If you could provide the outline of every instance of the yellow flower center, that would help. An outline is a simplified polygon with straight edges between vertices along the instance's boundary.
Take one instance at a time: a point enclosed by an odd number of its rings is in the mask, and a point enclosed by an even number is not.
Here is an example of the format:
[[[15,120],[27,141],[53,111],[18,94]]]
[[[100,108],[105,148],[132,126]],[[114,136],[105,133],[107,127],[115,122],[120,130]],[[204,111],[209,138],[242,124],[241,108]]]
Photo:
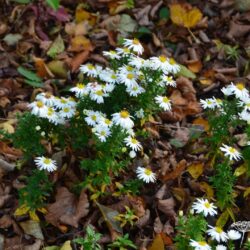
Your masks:
[[[250,103],[247,103],[246,106],[249,107],[250,107]]]
[[[170,76],[166,76],[166,81],[172,81],[172,77]]]
[[[239,90],[243,90],[245,87],[243,83],[237,83],[236,86]]]
[[[236,151],[236,149],[231,147],[229,147],[229,152],[231,153],[235,153]]]
[[[140,43],[138,39],[133,39],[133,44],[135,45],[139,45]]]
[[[90,71],[91,70],[95,69],[94,65],[90,64],[88,64],[87,67]]]
[[[100,134],[102,136],[106,136],[106,132],[105,131],[101,131]]]
[[[175,61],[174,58],[170,58],[169,61],[170,64],[173,65],[177,63]]]
[[[66,104],[68,102],[64,99],[62,99],[59,101],[63,104]]]
[[[117,76],[113,74],[111,76],[112,79],[117,79]]]
[[[138,143],[137,139],[133,138],[131,140],[132,145],[133,144],[137,144]]]
[[[144,174],[148,176],[150,176],[152,173],[153,172],[149,169],[147,167],[144,171]]]
[[[211,204],[209,202],[205,202],[204,205],[207,209],[211,207]]]
[[[138,88],[139,87],[135,86],[131,89],[134,91],[138,90]]]
[[[81,83],[78,83],[76,86],[80,89],[84,89],[85,87],[85,85]]]
[[[218,227],[215,227],[215,231],[220,234],[223,232],[222,228]]]
[[[131,80],[134,78],[134,74],[130,73],[128,75],[127,73],[127,77],[130,81]]]
[[[52,116],[54,114],[54,110],[52,108],[48,108],[47,116],[48,114],[48,116]]]
[[[130,53],[130,49],[126,48],[123,48],[124,53]]]
[[[124,110],[125,111],[121,111],[120,114],[120,116],[123,118],[128,118],[129,117],[129,113],[128,112]]]
[[[103,96],[103,91],[101,90],[99,90],[94,93],[99,96]]]
[[[37,103],[36,104],[38,108],[40,108],[44,107],[44,103],[41,101],[37,101]]]
[[[219,104],[223,103],[222,102],[222,100],[218,98],[216,98],[216,102]]]
[[[51,163],[51,159],[47,158],[46,157],[43,161],[43,163],[47,165]]]
[[[116,51],[112,50],[110,50],[110,53],[115,55],[116,53]]]
[[[71,110],[67,107],[65,107],[64,109],[63,107],[63,112],[67,113]]]
[[[163,97],[163,102],[165,103],[169,103],[170,101],[168,97]]]
[[[130,66],[128,66],[126,67],[127,71],[132,71],[134,69]]]
[[[197,243],[201,246],[206,246],[207,244],[207,243],[203,241],[200,241]]]
[[[105,124],[110,125],[111,124],[111,120],[107,119],[104,120]]]
[[[208,100],[207,103],[207,104],[211,105],[209,104],[212,104],[212,101]]]
[[[97,120],[97,116],[96,115],[92,115],[91,118],[94,122],[95,121]]]
[[[159,60],[163,63],[167,61],[167,60],[166,56],[162,55],[160,57],[159,55]]]

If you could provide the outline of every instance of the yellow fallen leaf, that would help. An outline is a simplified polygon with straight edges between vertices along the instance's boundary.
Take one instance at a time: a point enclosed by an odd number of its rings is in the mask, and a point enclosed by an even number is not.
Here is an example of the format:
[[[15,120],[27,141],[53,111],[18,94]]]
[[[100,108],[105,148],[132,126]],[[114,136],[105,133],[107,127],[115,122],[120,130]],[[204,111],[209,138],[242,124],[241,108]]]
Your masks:
[[[93,48],[93,47],[89,39],[84,36],[80,35],[81,36],[76,36],[71,40],[71,44],[68,50],[70,51],[77,52],[85,50],[91,51]]]
[[[186,8],[186,6],[179,4],[174,4],[170,5],[170,17],[171,19],[174,24],[188,28],[191,28],[195,26],[201,20],[202,16],[202,14],[199,9],[195,7],[191,9],[190,10]]]
[[[209,125],[208,121],[203,118],[199,117],[197,118],[193,121],[193,122],[194,125],[198,125],[203,126],[205,131],[209,131]]]
[[[216,224],[216,226],[221,227],[223,228],[224,226],[227,222],[229,218],[229,214],[227,210],[225,210],[220,216],[217,221]]]
[[[201,182],[200,185],[202,189],[206,194],[208,198],[213,198],[214,196],[214,191],[212,187],[207,183],[205,182]]]
[[[94,26],[97,20],[97,15],[94,14],[87,11],[82,8],[77,8],[76,11],[75,15],[75,19],[77,23],[84,21],[87,21],[89,25]]]
[[[243,174],[247,171],[246,167],[244,164],[235,169],[234,175],[238,177],[239,176]]]
[[[39,222],[40,220],[38,216],[37,215],[35,210],[30,210],[29,213],[30,219],[34,221]]]
[[[149,246],[147,250],[163,250],[165,249],[163,240],[161,236],[161,234],[157,234],[154,239],[152,245],[150,247]]]
[[[246,198],[250,193],[250,187],[248,187],[244,192],[243,197]]]
[[[30,209],[30,207],[29,207],[24,204],[23,205],[16,209],[15,213],[13,214],[16,216],[21,216],[26,214]]]
[[[193,163],[195,164],[190,164],[192,165],[188,166],[187,170],[191,176],[195,179],[197,179],[203,172],[204,168],[204,164],[202,163]]]
[[[7,132],[11,134],[15,132],[15,130],[13,124],[17,123],[16,122],[16,119],[10,119],[2,123],[0,123],[0,129],[2,129]]]

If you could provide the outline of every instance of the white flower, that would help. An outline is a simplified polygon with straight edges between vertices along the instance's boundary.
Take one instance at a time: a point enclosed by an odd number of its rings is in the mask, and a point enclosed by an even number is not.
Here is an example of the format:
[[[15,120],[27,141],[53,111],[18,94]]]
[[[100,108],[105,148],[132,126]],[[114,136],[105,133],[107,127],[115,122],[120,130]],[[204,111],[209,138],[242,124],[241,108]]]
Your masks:
[[[76,97],[80,98],[80,97],[88,95],[89,91],[89,90],[86,85],[81,83],[77,83],[75,87],[71,88],[70,91],[75,93]]]
[[[138,56],[133,56],[135,57],[130,58],[129,65],[130,65],[136,68],[137,69],[142,69],[140,68],[145,67],[147,66],[146,61],[146,60]]]
[[[211,247],[204,241],[198,241],[190,240],[190,246],[194,247],[195,250],[211,250]]]
[[[155,100],[157,104],[159,104],[160,107],[164,109],[164,111],[171,110],[171,103],[169,98],[165,96],[159,96],[155,97]]]
[[[130,136],[124,139],[124,140],[126,144],[126,146],[130,147],[132,150],[136,152],[136,151],[140,151],[142,149],[142,145],[141,144],[138,140],[133,137]]]
[[[31,103],[27,106],[30,108],[31,108],[31,113],[37,116],[44,117],[46,115],[48,108],[45,104],[44,102],[40,101],[35,101]]]
[[[142,54],[144,50],[142,45],[140,44],[139,40],[135,38],[135,39],[132,40],[128,39],[124,39],[125,41],[123,43],[124,46],[130,49],[139,54]]]
[[[152,172],[152,170],[148,168],[138,167],[136,171],[137,175],[138,178],[143,180],[143,181],[147,183],[151,182],[155,182],[156,180],[156,174]]]
[[[110,136],[111,132],[108,127],[99,125],[95,127],[94,130],[96,135],[99,139],[101,142],[105,142],[108,137]]]
[[[103,88],[101,87],[97,88],[96,89],[91,91],[90,95],[90,99],[94,101],[95,101],[100,104],[100,103],[104,103],[104,97],[107,97],[108,95],[109,94],[105,93]]]
[[[100,79],[104,81],[104,82],[111,83],[113,84],[117,82],[118,78],[116,74],[113,70],[109,69],[105,69],[107,70],[103,70],[99,75]]]
[[[217,245],[215,250],[227,250],[227,247],[223,245]]]
[[[128,87],[126,90],[129,95],[132,96],[138,96],[140,94],[145,92],[145,89],[137,84],[131,87]]]
[[[236,230],[230,229],[232,230],[227,231],[227,234],[230,240],[237,240],[241,238],[242,236],[240,232]]]
[[[62,117],[61,120],[58,114],[53,108],[49,107],[46,114],[45,119],[46,117],[49,121],[50,122],[56,125],[60,123],[62,123]]]
[[[102,67],[97,65],[95,67],[93,64],[89,63],[88,64],[82,65],[80,67],[80,71],[87,75],[88,76],[92,77],[96,77],[97,76],[100,71],[101,73]]]
[[[46,157],[42,156],[43,157],[36,157],[34,161],[35,161],[36,165],[37,166],[39,170],[46,170],[50,172],[51,172],[57,169],[56,162],[56,161]]]
[[[207,199],[197,199],[197,201],[193,203],[192,208],[192,209],[196,211],[195,212],[204,214],[205,218],[208,214],[209,215],[213,216],[217,214],[216,207],[212,204],[214,203],[209,203]]]
[[[131,55],[131,50],[130,49],[125,47],[126,48],[116,48],[116,50],[118,54],[119,55],[126,56]]]
[[[249,96],[249,92],[248,91],[245,87],[243,83],[236,83],[235,86],[232,82],[230,86],[229,84],[229,87],[228,87],[237,98],[242,99],[247,98]]]
[[[39,125],[35,127],[36,131],[42,130],[41,129],[41,127]]]
[[[99,121],[99,124],[105,127],[112,127],[113,123],[113,122],[105,117],[101,117]]]
[[[59,111],[59,116],[63,118],[71,118],[75,115],[75,111],[77,111],[73,108],[69,107],[64,107],[63,109]]]
[[[112,50],[108,51],[104,51],[103,54],[105,56],[108,58],[113,59],[118,59],[119,61],[120,57],[116,51]]]
[[[235,148],[228,146],[224,144],[221,144],[224,146],[220,147],[220,149],[223,153],[224,151],[224,155],[229,157],[230,160],[236,159],[234,160],[240,160],[242,158],[241,153],[238,152]]]
[[[72,107],[73,105],[72,100],[71,100],[68,98],[63,97],[59,98],[60,97],[55,97],[54,106],[59,109],[62,109],[66,107]]]
[[[164,74],[161,78],[159,83],[158,84],[163,87],[165,86],[169,86],[176,87],[176,82],[173,78],[172,76],[165,75]]]
[[[52,107],[54,103],[55,98],[51,93],[47,92],[45,93],[40,93],[36,96],[36,100],[38,101],[42,101],[46,106]]]
[[[210,98],[203,100],[202,98],[200,101],[201,105],[203,109],[213,109],[217,106],[216,105],[214,101],[214,99]]]
[[[154,69],[158,69],[162,70],[164,74],[172,73],[175,74],[180,70],[180,66],[177,64],[173,58],[170,58],[170,59],[163,55],[162,55],[158,57],[153,57],[150,59],[152,62],[152,66]]]
[[[102,114],[100,112],[89,110],[88,110],[85,112],[87,116],[88,117],[84,118],[87,124],[91,126],[95,126],[101,119],[102,118]]]
[[[132,150],[132,151],[129,152],[130,159],[131,158],[135,158],[136,156],[136,152]]]
[[[112,119],[114,123],[114,124],[119,125],[123,128],[126,129],[131,129],[134,125],[134,123],[131,118],[132,118],[129,113],[128,111],[124,110],[120,111],[122,112],[112,114]]]
[[[143,119],[145,116],[144,111],[141,107],[141,109],[135,112],[135,116],[140,119]]]
[[[226,87],[224,87],[220,90],[222,91],[224,95],[228,96],[233,95],[233,93],[232,89],[228,86]]]
[[[228,236],[227,235],[223,230],[221,227],[213,227],[209,225],[210,230],[209,228],[207,231],[208,235],[211,236],[212,239],[217,241],[218,242],[223,241],[221,242],[226,242],[228,240]]]
[[[240,119],[246,121],[248,122],[246,123],[250,123],[250,112],[246,110],[243,110],[242,112],[238,114]]]
[[[119,72],[118,79],[120,83],[124,83],[127,87],[127,88],[131,88],[135,86],[138,86],[137,79],[137,75],[133,72],[129,72],[125,74],[124,74],[121,72]]]

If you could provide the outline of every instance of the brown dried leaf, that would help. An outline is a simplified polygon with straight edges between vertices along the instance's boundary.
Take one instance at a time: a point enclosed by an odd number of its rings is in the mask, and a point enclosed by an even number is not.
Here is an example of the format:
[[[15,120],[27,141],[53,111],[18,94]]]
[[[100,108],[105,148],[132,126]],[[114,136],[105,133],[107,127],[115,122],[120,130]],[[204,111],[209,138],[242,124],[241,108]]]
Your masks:
[[[158,200],[158,209],[164,213],[165,214],[171,217],[176,217],[176,214],[174,210],[175,202],[173,198],[174,197],[170,197],[170,198],[163,200]]]
[[[141,228],[145,226],[149,223],[150,219],[150,211],[151,210],[147,209],[144,215],[136,221],[136,224],[138,227],[142,227]]]
[[[173,180],[179,177],[185,169],[187,164],[186,162],[187,161],[183,159],[183,160],[180,161],[172,172],[168,173],[164,176],[162,178],[163,181]]]
[[[165,249],[163,240],[161,236],[161,234],[156,234],[156,235],[151,246],[146,249],[149,250],[163,250]]]
[[[153,229],[154,227],[154,232],[158,234],[160,234],[163,230],[163,225],[159,217],[156,217],[155,221],[154,222]]]
[[[78,202],[74,194],[70,193],[67,188],[63,187],[59,187],[57,191],[56,198],[56,202],[55,202],[47,206],[48,213],[45,217],[48,222],[57,227],[59,227],[60,223],[70,225],[74,227],[78,227],[78,223],[81,218],[87,215],[89,211],[88,206],[89,208],[89,203],[86,195],[83,189]]]
[[[88,58],[90,53],[89,51],[84,51],[78,54],[73,58],[72,59],[69,63],[70,67],[71,67],[71,71],[74,73],[75,72],[79,69],[80,65],[86,61],[87,61]]]

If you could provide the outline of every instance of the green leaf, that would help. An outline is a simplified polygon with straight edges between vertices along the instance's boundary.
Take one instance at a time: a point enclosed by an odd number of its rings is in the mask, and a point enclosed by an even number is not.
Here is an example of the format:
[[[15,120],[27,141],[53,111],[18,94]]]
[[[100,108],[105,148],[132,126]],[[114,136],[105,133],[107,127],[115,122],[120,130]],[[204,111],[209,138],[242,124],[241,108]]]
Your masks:
[[[20,65],[17,69],[17,70],[20,74],[26,78],[25,80],[25,84],[26,83],[34,87],[41,87],[43,86],[42,81],[42,79],[33,72],[21,66]]]
[[[22,4],[26,4],[31,2],[31,0],[12,0],[10,1],[16,2]]]
[[[177,148],[181,148],[185,146],[185,144],[181,141],[177,139],[170,139],[169,143],[175,147]]]
[[[58,10],[59,6],[59,0],[46,0],[47,3],[52,9],[57,10]]]
[[[183,65],[178,64],[180,65],[180,71],[175,75],[178,76],[183,76],[191,79],[195,79],[196,77],[196,75]]]
[[[121,33],[122,35],[126,36],[127,34],[135,31],[137,27],[137,22],[128,15],[126,14],[122,14],[120,19],[120,23],[118,25],[118,29]]]
[[[142,28],[141,26],[138,30],[138,33],[143,34],[151,34],[150,28],[149,30],[147,27],[142,26]]]
[[[47,55],[53,58],[57,56],[59,54],[64,51],[65,48],[63,39],[62,38],[59,34],[58,37],[55,39],[50,48],[47,52]]]
[[[160,9],[159,15],[160,19],[169,19],[170,15],[169,9],[165,7],[164,7]]]

